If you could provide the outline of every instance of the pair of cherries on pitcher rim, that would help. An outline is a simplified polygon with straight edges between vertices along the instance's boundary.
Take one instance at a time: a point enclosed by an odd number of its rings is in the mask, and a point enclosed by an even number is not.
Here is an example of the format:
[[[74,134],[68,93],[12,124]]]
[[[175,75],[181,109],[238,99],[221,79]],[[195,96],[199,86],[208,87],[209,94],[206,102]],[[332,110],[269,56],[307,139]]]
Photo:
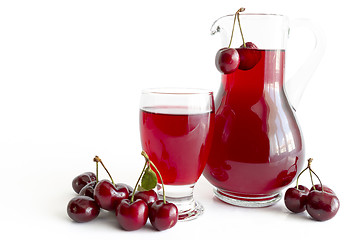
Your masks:
[[[234,14],[234,19],[231,37],[228,47],[222,48],[218,51],[215,57],[215,64],[218,71],[224,74],[229,74],[234,72],[238,69],[243,70],[247,70],[251,69],[259,62],[261,58],[261,54],[258,50],[258,47],[254,43],[250,42],[245,42],[240,22],[240,12],[245,11],[245,8],[241,8]],[[242,39],[243,43],[239,48],[231,48],[232,41],[236,22],[237,20]]]

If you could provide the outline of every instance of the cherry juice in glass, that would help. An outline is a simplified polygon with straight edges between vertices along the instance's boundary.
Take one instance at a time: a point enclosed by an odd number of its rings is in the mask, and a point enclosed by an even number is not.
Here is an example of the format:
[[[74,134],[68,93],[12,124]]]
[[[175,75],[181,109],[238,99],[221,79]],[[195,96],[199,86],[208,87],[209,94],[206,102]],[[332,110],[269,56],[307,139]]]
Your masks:
[[[164,184],[171,185],[187,185],[194,184],[198,179],[202,173],[208,157],[214,125],[214,111],[202,112],[195,111],[184,107],[177,107],[155,106],[146,108],[140,109],[140,129],[142,145],[144,150],[157,167],[162,175]],[[158,177],[159,183],[161,179]]]

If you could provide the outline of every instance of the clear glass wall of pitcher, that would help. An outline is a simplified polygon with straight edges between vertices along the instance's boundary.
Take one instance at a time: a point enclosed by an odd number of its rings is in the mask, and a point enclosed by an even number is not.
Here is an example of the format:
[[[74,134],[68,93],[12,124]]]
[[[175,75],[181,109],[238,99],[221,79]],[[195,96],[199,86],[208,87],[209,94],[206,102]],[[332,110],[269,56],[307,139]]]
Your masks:
[[[284,79],[285,65],[285,52],[289,31],[289,19],[283,15],[267,14],[240,14],[241,25],[245,41],[253,42],[259,49],[253,49],[251,54],[256,55],[258,59],[255,65],[248,69],[243,70],[239,69],[229,74],[222,74],[220,87],[215,100],[216,111],[214,136],[209,158],[203,174],[214,187],[215,195],[224,202],[238,206],[255,207],[269,206],[281,199],[281,190],[292,182],[303,166],[305,155],[304,140],[294,112],[294,106],[298,103],[306,84],[321,58],[323,49],[318,41],[310,58],[300,69],[293,79],[286,82],[289,86],[286,92]],[[234,15],[229,15],[216,20],[211,29],[212,34],[221,37],[222,45],[218,47],[228,47],[234,22]],[[236,25],[231,47],[238,48],[243,44],[238,25]],[[297,23],[308,24],[304,20]],[[314,36],[320,38],[315,32]],[[292,94],[293,98],[289,99]]]

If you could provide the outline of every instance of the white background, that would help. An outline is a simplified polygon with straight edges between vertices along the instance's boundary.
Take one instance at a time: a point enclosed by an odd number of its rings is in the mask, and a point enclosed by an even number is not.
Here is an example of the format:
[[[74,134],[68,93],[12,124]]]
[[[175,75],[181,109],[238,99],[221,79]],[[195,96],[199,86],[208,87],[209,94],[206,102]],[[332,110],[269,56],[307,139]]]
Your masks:
[[[233,237],[258,239],[269,238],[303,239],[309,237],[341,237],[345,234],[359,237],[353,217],[360,214],[358,206],[359,138],[359,84],[358,61],[360,39],[358,35],[359,10],[354,1],[316,1],[312,0],[292,1],[281,0],[223,1],[151,1],[33,0],[0,0],[0,156],[1,160],[0,221],[0,234],[15,238],[36,237],[43,239],[85,238],[118,239],[125,237],[132,239],[168,239]],[[205,214],[196,220],[177,224],[173,229],[162,232],[154,231],[149,224],[137,232],[125,232],[117,225],[114,215],[104,212],[93,222],[82,224],[73,223],[66,214],[66,205],[75,194],[71,187],[72,178],[85,171],[95,171],[93,155],[100,155],[116,181],[134,185],[143,164],[138,126],[138,108],[140,92],[142,88],[168,86],[208,88],[216,92],[221,78],[214,66],[214,56],[218,47],[208,33],[213,21],[221,16],[232,13],[242,6],[249,12],[278,13],[287,15],[291,18],[309,18],[323,30],[327,43],[325,55],[307,88],[297,112],[305,140],[307,157],[314,157],[313,167],[324,182],[338,194],[342,206],[336,217],[326,222],[317,222],[310,219],[307,214],[291,214],[285,207],[282,200],[271,208],[249,209],[226,205],[214,198],[210,184],[201,176],[195,190],[195,197],[205,205]],[[291,75],[311,51],[311,35],[304,34],[289,40],[294,47],[288,51],[287,75]],[[300,182],[309,185],[308,174]],[[100,171],[101,177],[106,178],[105,171]]]

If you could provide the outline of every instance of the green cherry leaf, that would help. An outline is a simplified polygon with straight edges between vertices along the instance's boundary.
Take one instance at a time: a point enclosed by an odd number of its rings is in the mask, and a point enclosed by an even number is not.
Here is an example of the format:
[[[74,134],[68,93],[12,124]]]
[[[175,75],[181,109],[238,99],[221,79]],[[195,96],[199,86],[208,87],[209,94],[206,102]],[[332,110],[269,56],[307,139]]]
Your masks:
[[[145,191],[150,190],[156,187],[157,183],[157,177],[155,172],[149,167],[147,167],[141,180],[141,189],[142,187]]]
[[[139,185],[137,188],[137,191],[146,191],[143,187]]]

